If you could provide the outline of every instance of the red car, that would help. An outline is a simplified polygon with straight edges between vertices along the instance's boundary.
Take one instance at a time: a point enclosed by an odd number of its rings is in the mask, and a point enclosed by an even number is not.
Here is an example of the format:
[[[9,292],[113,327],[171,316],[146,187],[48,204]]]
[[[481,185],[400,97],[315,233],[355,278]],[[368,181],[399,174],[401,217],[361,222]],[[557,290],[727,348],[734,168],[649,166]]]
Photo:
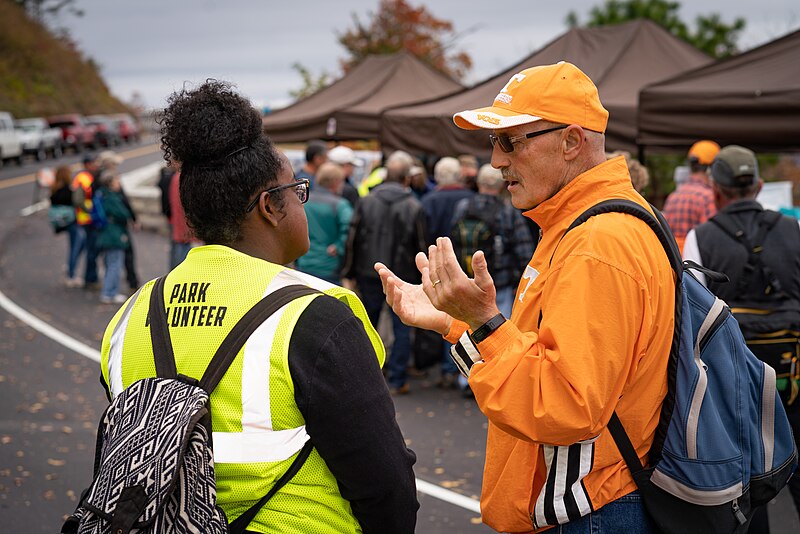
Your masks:
[[[121,138],[126,142],[139,141],[140,139],[140,129],[135,119],[131,115],[124,113],[120,114],[116,114],[108,116],[119,125],[118,126]]]
[[[50,126],[60,128],[62,132],[63,147],[73,149],[76,153],[82,151],[86,148],[96,149],[96,127],[88,124],[83,116],[79,114],[66,114],[64,115],[52,116],[47,119]]]

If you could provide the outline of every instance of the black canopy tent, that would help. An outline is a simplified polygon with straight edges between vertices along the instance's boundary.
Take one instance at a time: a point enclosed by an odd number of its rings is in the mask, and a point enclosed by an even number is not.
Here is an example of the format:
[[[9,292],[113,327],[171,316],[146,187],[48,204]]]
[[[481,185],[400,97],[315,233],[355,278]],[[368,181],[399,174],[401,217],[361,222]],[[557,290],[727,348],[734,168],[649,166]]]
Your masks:
[[[740,144],[755,150],[775,151],[784,150],[800,150],[800,30],[744,53],[645,87],[640,94],[637,143],[647,147],[668,147],[684,149],[699,139],[710,139],[722,144]]]
[[[485,132],[459,130],[452,122],[453,114],[462,110],[488,106],[514,73],[537,65],[550,64],[563,60],[575,63],[597,84],[602,102],[610,112],[607,134],[607,148],[636,151],[636,118],[639,90],[646,85],[708,63],[712,60],[699,50],[679,39],[651,21],[640,20],[618,25],[596,28],[573,28],[515,65],[492,77],[471,87],[446,96],[420,103],[390,109],[382,113],[380,139],[385,150],[398,149],[447,155],[470,153],[484,157],[488,157],[490,148]]]
[[[312,139],[344,140],[349,139],[378,139],[380,113],[388,107],[415,102],[451,93],[463,87],[405,51],[396,54],[369,56],[339,80],[304,99],[268,115],[263,120],[264,129],[274,142],[302,142]]]

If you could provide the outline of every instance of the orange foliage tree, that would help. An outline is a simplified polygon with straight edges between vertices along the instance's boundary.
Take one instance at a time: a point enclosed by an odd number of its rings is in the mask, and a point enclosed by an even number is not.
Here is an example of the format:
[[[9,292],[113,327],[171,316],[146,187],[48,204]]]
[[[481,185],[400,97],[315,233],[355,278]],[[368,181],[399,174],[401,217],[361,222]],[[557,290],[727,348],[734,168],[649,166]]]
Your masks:
[[[339,43],[349,52],[349,57],[341,62],[345,72],[369,55],[376,54],[389,54],[405,50],[417,57],[435,69],[459,81],[472,66],[472,60],[466,52],[453,49],[459,37],[455,32],[451,22],[436,18],[424,6],[414,7],[404,0],[381,0],[377,13],[369,13],[368,21],[362,22],[357,14],[353,13],[353,27],[337,36]]]

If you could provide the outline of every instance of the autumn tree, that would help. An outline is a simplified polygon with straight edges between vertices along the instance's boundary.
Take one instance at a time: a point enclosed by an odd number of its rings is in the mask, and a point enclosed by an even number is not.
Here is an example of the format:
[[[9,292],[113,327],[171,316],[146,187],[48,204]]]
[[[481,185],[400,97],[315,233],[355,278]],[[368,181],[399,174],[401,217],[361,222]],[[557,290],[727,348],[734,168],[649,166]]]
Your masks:
[[[353,26],[342,34],[337,34],[338,41],[347,51],[350,56],[341,62],[345,72],[371,54],[390,54],[405,50],[437,70],[454,79],[462,79],[472,65],[471,57],[464,51],[454,50],[460,35],[456,33],[451,22],[437,18],[423,6],[415,7],[404,0],[381,0],[377,13],[369,13],[367,20],[363,21],[353,12]]]
[[[660,0],[609,0],[604,3],[591,9],[585,25],[591,27],[617,24],[636,19],[649,19],[663,27],[676,36],[688,42],[713,57],[718,58],[728,57],[738,53],[737,41],[746,24],[743,18],[737,18],[730,24],[724,23],[719,14],[697,15],[694,28],[690,28],[679,16],[680,3],[676,1]],[[566,24],[571,27],[581,25],[577,14],[572,10],[566,17]]]
[[[369,55],[378,54],[391,54],[404,50],[412,54],[435,69],[454,79],[462,79],[472,65],[472,59],[466,52],[454,49],[462,34],[456,33],[451,22],[436,18],[424,6],[414,7],[404,0],[381,0],[377,13],[369,13],[366,21],[362,21],[356,13],[352,14],[353,26],[342,33],[337,33],[337,40],[347,51],[348,57],[340,62],[345,73]],[[302,85],[299,89],[290,91],[290,95],[296,99],[302,98],[312,94],[326,85],[329,78],[328,73],[323,72],[318,76],[311,73],[309,69],[298,63],[291,66],[302,78]]]

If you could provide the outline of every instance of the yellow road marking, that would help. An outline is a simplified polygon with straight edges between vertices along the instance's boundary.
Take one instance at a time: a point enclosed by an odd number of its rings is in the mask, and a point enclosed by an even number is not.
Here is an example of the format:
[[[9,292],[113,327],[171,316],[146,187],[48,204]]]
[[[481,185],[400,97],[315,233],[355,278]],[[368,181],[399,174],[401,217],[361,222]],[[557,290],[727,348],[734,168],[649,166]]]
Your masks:
[[[2,189],[31,182],[35,180],[35,176],[36,175],[32,174],[27,175],[11,179],[0,182],[0,189]]]
[[[156,144],[152,144],[127,151],[117,153],[124,158],[133,158],[149,154],[160,151],[160,145]],[[35,173],[13,178],[6,180],[0,181],[0,190],[7,188],[32,182],[36,179]]]

